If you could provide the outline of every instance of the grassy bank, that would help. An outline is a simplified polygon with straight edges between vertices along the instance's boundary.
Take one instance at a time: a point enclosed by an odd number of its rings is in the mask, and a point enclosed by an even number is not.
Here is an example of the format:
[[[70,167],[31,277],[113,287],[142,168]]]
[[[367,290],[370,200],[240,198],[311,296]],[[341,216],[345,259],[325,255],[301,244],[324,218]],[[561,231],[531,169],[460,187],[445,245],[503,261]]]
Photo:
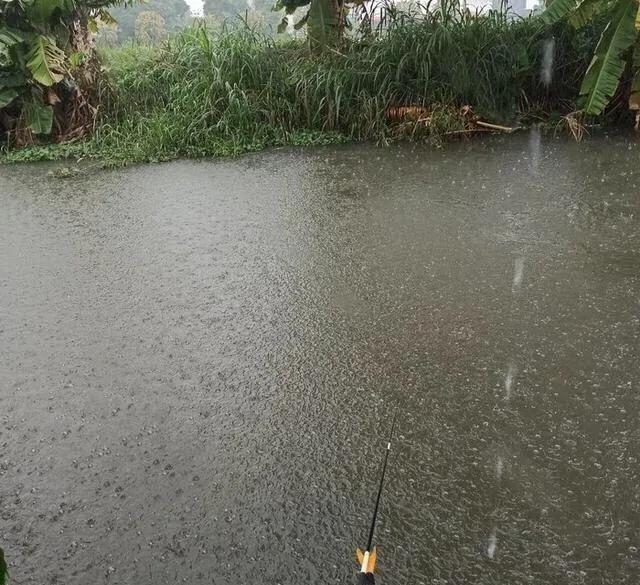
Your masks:
[[[593,45],[587,32],[578,34],[563,26],[550,30],[537,18],[510,20],[498,14],[477,17],[451,12],[436,12],[420,19],[399,19],[381,34],[347,42],[338,49],[311,56],[302,42],[282,43],[247,28],[214,33],[202,27],[188,28],[159,48],[128,46],[103,53],[109,71],[97,90],[101,114],[92,139],[72,145],[31,148],[7,153],[10,160],[84,156],[116,163],[169,160],[178,157],[204,157],[234,154],[274,146],[345,141],[435,138],[465,128],[459,109],[468,104],[485,119],[504,123],[570,112]],[[385,115],[390,106],[425,106],[429,111],[429,124],[401,124]],[[542,48],[553,37],[555,45],[553,79],[549,87],[541,82]]]

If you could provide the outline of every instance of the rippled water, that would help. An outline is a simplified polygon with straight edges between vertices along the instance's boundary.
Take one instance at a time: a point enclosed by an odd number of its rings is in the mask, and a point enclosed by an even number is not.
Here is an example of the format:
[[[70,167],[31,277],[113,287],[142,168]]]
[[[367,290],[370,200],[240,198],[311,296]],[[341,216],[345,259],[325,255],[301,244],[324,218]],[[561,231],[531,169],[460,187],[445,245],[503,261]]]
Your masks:
[[[223,162],[180,162],[57,179],[46,174],[58,165],[0,167],[0,344],[0,537],[16,583],[229,584],[352,583],[355,571],[354,549],[365,542],[386,435],[396,403],[401,412],[377,536],[383,584],[635,584],[640,581],[639,395],[640,371],[640,147],[627,138],[592,140],[582,144],[528,135],[448,146],[443,152],[408,146],[360,146],[271,152]]]

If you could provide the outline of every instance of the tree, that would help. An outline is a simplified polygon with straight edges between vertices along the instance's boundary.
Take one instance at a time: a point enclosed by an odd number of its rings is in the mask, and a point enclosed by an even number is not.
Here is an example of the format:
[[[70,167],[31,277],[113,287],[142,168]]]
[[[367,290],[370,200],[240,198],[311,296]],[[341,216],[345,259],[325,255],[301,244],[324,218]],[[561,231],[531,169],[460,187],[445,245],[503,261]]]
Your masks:
[[[118,45],[118,36],[117,25],[114,24],[106,25],[98,23],[98,28],[95,34],[95,42],[98,47],[114,47]]]
[[[278,15],[274,13],[273,8],[274,0],[204,0],[204,11],[205,17],[215,22],[232,21],[245,17],[250,25],[259,24],[266,27],[270,27],[275,31],[279,20]]]
[[[234,18],[239,14],[245,11],[248,7],[246,0],[204,0],[203,8],[205,16],[210,15],[220,16],[226,18]]]
[[[600,16],[606,18],[607,24],[600,38],[580,89],[579,107],[586,115],[598,115],[605,109],[616,92],[625,69],[629,67],[632,73],[632,82],[629,103],[630,109],[637,111],[640,118],[640,41],[638,32],[640,28],[640,9],[638,0],[551,0],[544,13],[545,20],[551,23],[567,17],[572,25],[579,29]]]
[[[151,11],[143,11],[137,17],[135,25],[135,33],[136,41],[142,44],[149,45],[159,44],[166,37],[165,22],[163,17],[158,13]]]
[[[104,8],[121,0],[3,0],[0,4],[0,131],[11,133],[15,143],[29,143],[34,134],[50,134],[53,129],[60,140],[77,138],[92,128],[96,111],[90,102],[90,87],[100,69],[93,52],[90,29],[96,30],[97,18],[107,23],[113,20]]]
[[[296,10],[307,8],[305,15],[295,23],[294,28],[299,29],[306,25],[310,44],[314,46],[321,46],[333,44],[342,38],[345,28],[347,15],[351,7],[363,4],[362,0],[356,0],[352,2],[345,0],[278,0],[273,10],[282,10],[286,13],[279,26],[279,32],[283,31],[290,25],[289,18]]]
[[[170,34],[182,28],[188,24],[190,20],[190,10],[188,4],[183,0],[149,0],[145,2],[116,7],[110,11],[117,23],[118,39],[120,43],[136,39],[136,21],[140,13],[152,11],[160,15],[164,20],[164,26],[167,33]]]

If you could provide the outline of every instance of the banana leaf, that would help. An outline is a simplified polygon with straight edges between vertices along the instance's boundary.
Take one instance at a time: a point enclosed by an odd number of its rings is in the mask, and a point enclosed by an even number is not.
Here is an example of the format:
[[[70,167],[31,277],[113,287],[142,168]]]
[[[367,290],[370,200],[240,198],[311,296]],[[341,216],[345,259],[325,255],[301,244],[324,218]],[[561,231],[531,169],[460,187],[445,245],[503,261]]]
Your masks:
[[[51,86],[59,82],[63,79],[65,70],[65,53],[56,45],[54,40],[44,35],[33,35],[29,44],[30,46],[26,65],[33,77],[35,81],[47,87]]]
[[[577,7],[569,18],[569,23],[576,28],[580,28],[584,26],[599,14],[607,10],[610,6],[610,2],[607,0],[583,0]]]
[[[27,127],[31,129],[35,134],[50,134],[53,123],[53,108],[50,106],[46,106],[32,101],[31,103],[25,104],[24,111],[26,117]]]
[[[542,17],[548,24],[552,24],[568,16],[572,12],[582,3],[575,0],[552,0],[543,12]]]
[[[12,88],[2,88],[0,91],[0,109],[6,107],[12,103],[18,96],[19,92]]]
[[[591,62],[583,80],[580,91],[580,106],[589,115],[597,115],[602,112],[617,89],[625,64],[622,54],[633,45],[636,39],[636,34],[635,24],[638,6],[637,0],[617,0],[614,6],[610,21],[601,36]]]

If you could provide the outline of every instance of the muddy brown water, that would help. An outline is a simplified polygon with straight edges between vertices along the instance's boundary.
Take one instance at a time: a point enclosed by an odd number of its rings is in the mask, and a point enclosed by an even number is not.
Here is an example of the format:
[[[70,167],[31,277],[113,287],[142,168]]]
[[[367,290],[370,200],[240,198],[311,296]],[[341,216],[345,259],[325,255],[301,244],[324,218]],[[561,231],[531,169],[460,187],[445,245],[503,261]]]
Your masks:
[[[354,547],[364,545],[391,411],[399,404],[400,417],[376,538],[380,548],[380,582],[387,585],[628,584],[640,583],[640,164],[640,144],[630,137],[599,138],[580,144],[533,134],[452,145],[441,151],[404,145],[384,149],[366,146],[274,151],[226,161],[176,163],[88,173],[62,180],[48,175],[61,164],[0,167],[0,345],[0,537],[15,584],[295,584],[354,583]]]

